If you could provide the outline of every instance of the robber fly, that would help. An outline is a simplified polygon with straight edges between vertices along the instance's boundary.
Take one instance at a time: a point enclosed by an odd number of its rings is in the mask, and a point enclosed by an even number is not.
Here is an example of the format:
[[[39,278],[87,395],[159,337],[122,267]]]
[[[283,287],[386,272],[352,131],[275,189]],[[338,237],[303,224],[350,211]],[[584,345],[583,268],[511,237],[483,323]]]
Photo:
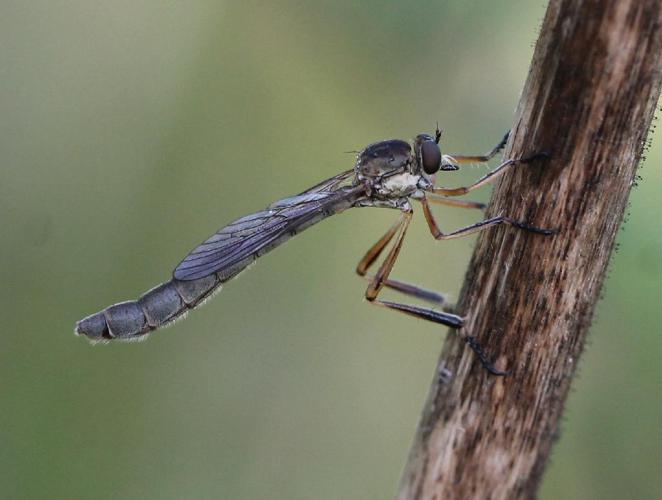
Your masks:
[[[507,160],[470,186],[457,188],[435,187],[436,174],[440,171],[455,171],[462,164],[490,161],[505,145],[509,134],[488,154],[475,156],[442,154],[439,144],[441,133],[438,128],[434,136],[423,134],[417,135],[412,144],[402,140],[387,140],[371,144],[357,154],[354,167],[316,185],[300,194],[277,201],[263,210],[241,218],[222,228],[188,254],[175,269],[170,280],[151,289],[136,300],[115,304],[78,322],[75,329],[77,335],[86,335],[91,341],[128,340],[142,339],[151,331],[166,324],[199,305],[214,292],[261,256],[310,226],[332,215],[353,207],[380,207],[398,210],[400,217],[365,254],[356,268],[357,273],[369,281],[364,297],[371,303],[457,329],[463,327],[463,318],[446,310],[439,310],[379,299],[379,294],[384,287],[443,306],[444,296],[416,286],[388,278],[396,261],[413,214],[411,199],[420,202],[430,231],[436,240],[446,240],[465,236],[503,223],[517,229],[547,235],[553,232],[502,216],[493,217],[446,234],[439,227],[430,209],[431,203],[467,208],[484,209],[483,203],[453,199],[470,192],[495,179],[515,164],[525,164],[547,156],[543,153],[526,158]],[[463,336],[488,372],[497,375],[505,374],[493,366],[474,336]],[[370,268],[392,240],[392,246],[375,274],[367,274]]]

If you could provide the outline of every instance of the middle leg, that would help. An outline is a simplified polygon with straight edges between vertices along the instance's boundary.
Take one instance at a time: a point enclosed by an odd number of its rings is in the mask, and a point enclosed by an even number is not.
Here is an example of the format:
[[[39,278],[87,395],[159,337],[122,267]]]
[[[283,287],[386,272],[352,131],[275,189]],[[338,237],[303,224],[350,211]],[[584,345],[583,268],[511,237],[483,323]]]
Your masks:
[[[470,235],[496,225],[505,224],[527,231],[544,235],[550,235],[555,234],[555,230],[543,229],[504,216],[500,216],[484,220],[449,233],[443,233],[439,227],[433,215],[426,197],[422,197],[419,201],[421,202],[427,224],[434,238],[438,240],[445,240],[457,238]]]

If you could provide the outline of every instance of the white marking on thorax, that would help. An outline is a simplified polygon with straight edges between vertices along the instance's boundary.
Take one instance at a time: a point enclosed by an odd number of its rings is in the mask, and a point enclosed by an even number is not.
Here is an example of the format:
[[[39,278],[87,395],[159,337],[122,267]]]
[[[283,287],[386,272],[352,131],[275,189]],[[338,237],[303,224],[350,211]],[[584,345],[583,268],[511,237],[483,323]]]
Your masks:
[[[389,177],[382,182],[381,191],[385,194],[396,196],[407,196],[418,188],[418,183],[420,179],[420,176],[405,172],[405,173],[400,174]]]

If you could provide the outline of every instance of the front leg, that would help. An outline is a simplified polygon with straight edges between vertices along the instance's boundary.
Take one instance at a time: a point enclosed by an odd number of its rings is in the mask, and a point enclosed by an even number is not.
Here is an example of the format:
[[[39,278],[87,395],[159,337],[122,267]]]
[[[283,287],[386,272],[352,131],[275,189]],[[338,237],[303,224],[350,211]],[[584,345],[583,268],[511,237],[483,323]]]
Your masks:
[[[498,144],[489,152],[483,155],[457,155],[455,154],[445,155],[452,161],[450,162],[458,165],[461,164],[484,163],[490,160],[504,148],[509,137],[510,132],[507,132]]]
[[[436,187],[432,189],[433,193],[448,196],[461,196],[481,187],[488,183],[493,181],[506,172],[508,168],[518,164],[528,164],[537,160],[549,158],[549,153],[542,152],[527,158],[519,159],[514,159],[508,160],[502,163],[496,168],[469,186],[454,188]]]

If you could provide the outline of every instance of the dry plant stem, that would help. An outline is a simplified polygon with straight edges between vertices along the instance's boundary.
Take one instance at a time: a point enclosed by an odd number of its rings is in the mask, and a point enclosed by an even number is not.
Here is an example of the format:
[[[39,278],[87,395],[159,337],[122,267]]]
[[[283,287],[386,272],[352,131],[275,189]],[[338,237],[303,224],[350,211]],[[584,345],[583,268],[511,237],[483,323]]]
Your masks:
[[[497,183],[487,216],[506,215],[544,228],[559,228],[559,234],[548,238],[502,226],[485,232],[479,237],[459,302],[459,312],[468,319],[460,335],[476,336],[499,368],[511,371],[505,378],[488,375],[459,336],[448,335],[400,486],[398,499],[498,499],[535,498],[559,425],[559,420],[582,349],[647,134],[659,96],[662,71],[662,0],[552,0],[549,4],[505,157],[520,158],[542,151],[551,152],[552,160],[514,168]]]

